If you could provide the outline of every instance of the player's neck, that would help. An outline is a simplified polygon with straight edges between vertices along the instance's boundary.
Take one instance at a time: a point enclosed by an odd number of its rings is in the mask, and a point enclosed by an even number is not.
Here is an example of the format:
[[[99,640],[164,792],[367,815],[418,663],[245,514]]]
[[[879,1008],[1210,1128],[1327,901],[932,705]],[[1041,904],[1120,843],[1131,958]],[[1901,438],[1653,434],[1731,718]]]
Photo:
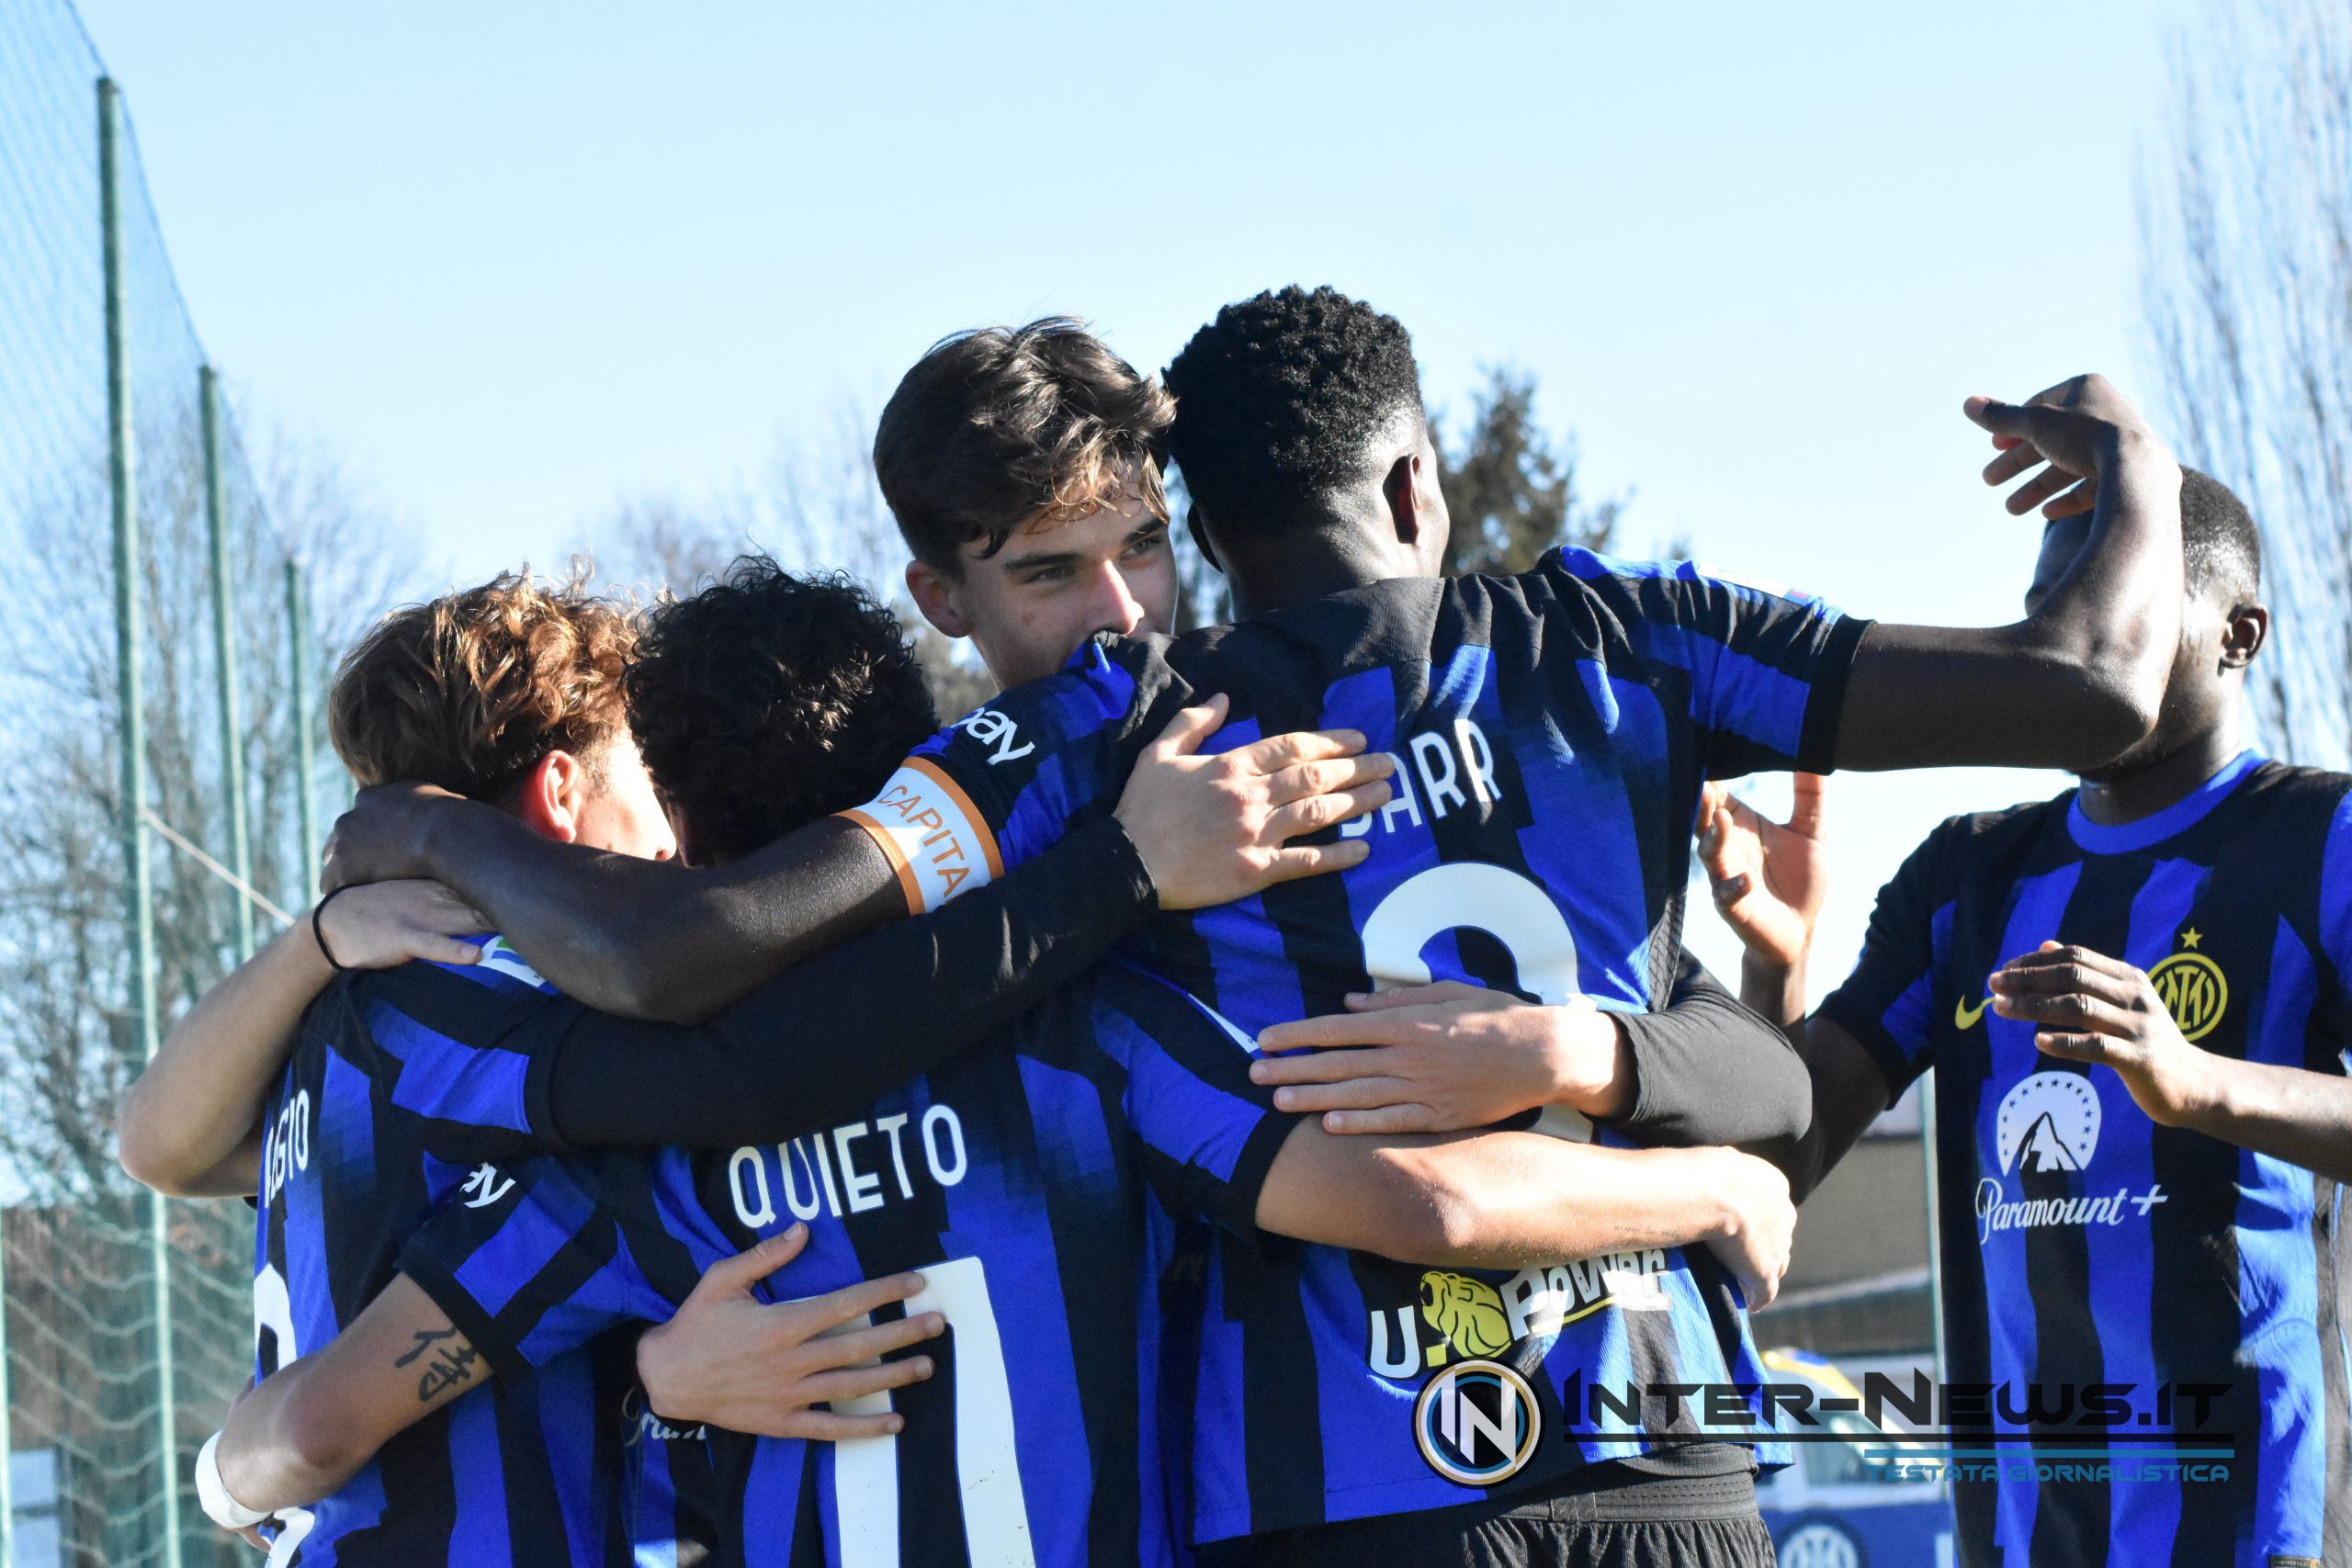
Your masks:
[[[2225,767],[2243,749],[2233,716],[2227,716],[2175,750],[2121,776],[2081,784],[2078,799],[2084,817],[2098,826],[2115,826],[2140,820],[2183,800]]]
[[[1234,585],[1234,604],[1237,619],[1249,619],[1301,603],[1385,581],[1391,574],[1376,570],[1334,570],[1327,572],[1285,574],[1275,582],[1260,585],[1260,592],[1249,592],[1239,582]]]
[[[1272,546],[1230,577],[1236,618],[1247,619],[1308,601],[1398,577],[1395,563],[1375,550],[1358,547],[1343,537],[1303,532],[1295,548]]]

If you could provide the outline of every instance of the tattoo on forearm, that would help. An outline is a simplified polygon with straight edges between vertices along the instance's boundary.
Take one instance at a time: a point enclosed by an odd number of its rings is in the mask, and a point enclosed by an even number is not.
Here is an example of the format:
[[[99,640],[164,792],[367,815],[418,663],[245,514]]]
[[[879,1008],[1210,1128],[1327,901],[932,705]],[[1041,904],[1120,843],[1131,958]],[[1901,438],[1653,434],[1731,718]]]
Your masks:
[[[419,1379],[418,1396],[420,1403],[426,1403],[454,1385],[470,1381],[472,1366],[480,1359],[480,1353],[464,1343],[453,1346],[440,1343],[457,1337],[456,1328],[438,1331],[418,1331],[413,1337],[416,1344],[410,1351],[396,1359],[395,1366],[404,1368],[429,1355]]]

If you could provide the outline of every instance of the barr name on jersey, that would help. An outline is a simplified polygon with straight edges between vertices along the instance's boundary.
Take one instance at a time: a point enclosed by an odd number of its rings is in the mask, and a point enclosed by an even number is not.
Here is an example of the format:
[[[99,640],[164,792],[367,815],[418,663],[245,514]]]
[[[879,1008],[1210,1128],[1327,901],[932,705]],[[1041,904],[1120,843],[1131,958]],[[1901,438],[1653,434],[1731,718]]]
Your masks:
[[[1494,752],[1475,720],[1461,716],[1445,728],[1411,734],[1406,748],[1413,764],[1408,773],[1405,758],[1391,751],[1393,798],[1376,811],[1340,825],[1341,837],[1363,837],[1373,831],[1375,822],[1382,830],[1393,830],[1395,818],[1401,814],[1416,828],[1424,824],[1420,802],[1427,802],[1430,820],[1442,819],[1450,809],[1469,808],[1473,795],[1481,807],[1499,804],[1503,794],[1496,780]],[[1412,783],[1416,776],[1419,783],[1419,802]]]

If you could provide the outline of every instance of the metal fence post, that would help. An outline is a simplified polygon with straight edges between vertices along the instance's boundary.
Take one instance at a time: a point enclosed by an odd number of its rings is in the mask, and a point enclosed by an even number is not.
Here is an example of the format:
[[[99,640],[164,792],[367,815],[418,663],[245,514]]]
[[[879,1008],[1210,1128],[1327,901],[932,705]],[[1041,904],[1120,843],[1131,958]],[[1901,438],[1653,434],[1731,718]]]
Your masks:
[[[252,957],[254,948],[254,912],[245,889],[253,881],[247,825],[244,773],[238,694],[234,612],[221,440],[222,414],[218,374],[209,364],[199,370],[202,440],[218,683],[218,700],[230,866],[242,885],[234,897],[236,953],[240,963]]]
[[[126,913],[130,937],[130,1001],[141,1060],[152,1059],[158,1045],[149,855],[142,818],[146,791],[138,581],[141,566],[127,333],[127,285],[122,254],[123,130],[120,93],[110,77],[97,81],[109,455],[120,734],[120,829],[127,873]],[[151,1247],[157,1358],[159,1465],[164,1568],[179,1568],[181,1551],[167,1209],[162,1194],[150,1193]]]
[[[284,568],[295,736],[298,812],[301,863],[297,874],[306,899],[317,897],[319,845],[314,791],[314,744],[310,686],[311,657],[306,598],[300,568],[289,558]]]
[[[16,1561],[14,1540],[12,1397],[8,1369],[5,1206],[0,1208],[0,1564],[13,1564]]]
[[[1940,1211],[1937,1146],[1938,1132],[1934,1074],[1932,1069],[1919,1078],[1919,1107],[1924,1168],[1928,1249],[1928,1278],[1936,1381],[1940,1388],[1948,1377],[1945,1334],[1945,1316],[1941,1292]]]

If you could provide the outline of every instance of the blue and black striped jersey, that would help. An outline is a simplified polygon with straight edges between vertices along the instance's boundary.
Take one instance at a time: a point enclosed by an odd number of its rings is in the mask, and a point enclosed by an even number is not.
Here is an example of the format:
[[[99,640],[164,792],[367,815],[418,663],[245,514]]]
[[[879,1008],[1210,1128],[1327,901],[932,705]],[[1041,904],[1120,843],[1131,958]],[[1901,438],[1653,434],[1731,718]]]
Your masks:
[[[973,1041],[1091,964],[1137,919],[1149,881],[1115,822],[1092,826],[1003,886],[932,919],[896,922],[771,979],[721,1017],[686,1028],[616,1020],[554,993],[501,939],[487,937],[477,966],[418,964],[341,979],[310,1013],[291,1065],[273,1100],[256,1275],[260,1374],[328,1341],[390,1280],[399,1247],[437,1205],[486,1204],[505,1190],[509,1156],[589,1142],[650,1147],[734,1124],[786,1138],[852,1116],[878,1091]],[[621,1466],[610,1450],[632,1369],[570,1356],[530,1380],[506,1380],[412,1428],[339,1493],[297,1520],[303,1562],[590,1562],[608,1545],[628,1557],[606,1495]]]
[[[256,1379],[333,1339],[393,1278],[401,1248],[437,1207],[489,1203],[511,1180],[489,1157],[534,1145],[523,1089],[528,1056],[492,1045],[558,998],[505,945],[492,939],[479,966],[413,965],[340,978],[306,1014],[295,1051],[268,1106],[255,1255]],[[405,1431],[334,1495],[289,1515],[271,1561],[283,1564],[606,1564],[630,1562],[612,1487],[622,1468],[616,1413],[635,1375],[624,1348],[593,1344],[522,1379],[456,1402]]]
[[[1944,823],[1883,889],[1857,970],[1821,1010],[1873,1052],[1895,1091],[1933,1067],[1942,1277],[1950,1381],[1994,1386],[1993,1439],[2111,1434],[2118,1472],[2107,1479],[2040,1478],[2030,1463],[1962,1472],[1956,1494],[1963,1559],[1973,1563],[2240,1563],[2352,1561],[2352,1428],[2346,1425],[2347,1306],[2341,1190],[2333,1179],[2191,1131],[2154,1124],[2113,1072],[2041,1055],[2032,1024],[1991,1011],[1985,976],[2047,940],[2085,946],[2147,971],[2188,1039],[2218,1055],[2329,1074],[2344,1074],[2352,1040],[2352,779],[2243,755],[2177,806],[2126,826],[2092,824],[2069,796]]]
[[[1165,983],[1114,964],[1055,996],[999,1043],[969,1052],[876,1103],[857,1121],[785,1142],[725,1150],[673,1150],[524,1161],[515,1185],[482,1208],[449,1207],[415,1238],[401,1264],[503,1374],[548,1368],[621,1323],[666,1320],[709,1265],[801,1220],[812,1232],[803,1254],[759,1288],[765,1300],[795,1300],[899,1270],[918,1269],[930,1282],[908,1309],[942,1311],[950,1333],[923,1348],[939,1365],[933,1379],[854,1408],[899,1408],[907,1423],[899,1436],[832,1445],[670,1431],[650,1416],[640,1423],[628,1507],[640,1560],[762,1564],[1169,1562],[1180,1554],[1154,1376],[1161,1351],[1159,1281],[1181,1222],[1202,1217],[1250,1236],[1262,1179],[1291,1124],[1254,1085],[1229,1028]]]
[[[1631,1011],[1663,1005],[1677,962],[1691,833],[1702,783],[1760,769],[1828,768],[1846,675],[1865,625],[1810,599],[1758,592],[1675,565],[1631,563],[1569,550],[1517,577],[1390,581],[1180,638],[1096,642],[1058,676],[1005,694],[923,747],[854,818],[889,854],[911,905],[931,908],[1036,854],[1071,825],[1110,811],[1138,753],[1188,702],[1224,692],[1233,705],[1213,751],[1292,730],[1350,726],[1397,758],[1395,799],[1341,832],[1371,840],[1363,863],[1214,909],[1159,916],[1130,952],[1246,1030],[1341,1009],[1348,991],[1450,977]],[[1195,1539],[1204,1540],[1460,1503],[1470,1495],[1423,1463],[1411,1433],[1415,1394],[1435,1370],[1467,1356],[1508,1356],[1530,1373],[1553,1427],[1577,1404],[1570,1440],[1544,1444],[1510,1486],[1537,1485],[1589,1462],[1645,1455],[1665,1418],[1642,1422],[1578,1403],[1584,1389],[1763,1380],[1729,1278],[1702,1252],[1665,1251],[1519,1271],[1428,1270],[1328,1248],[1220,1246],[1209,1262],[1194,1409]],[[1539,1124],[1567,1136],[1618,1138],[1556,1111]],[[1749,1438],[1752,1425],[1705,1429]]]

